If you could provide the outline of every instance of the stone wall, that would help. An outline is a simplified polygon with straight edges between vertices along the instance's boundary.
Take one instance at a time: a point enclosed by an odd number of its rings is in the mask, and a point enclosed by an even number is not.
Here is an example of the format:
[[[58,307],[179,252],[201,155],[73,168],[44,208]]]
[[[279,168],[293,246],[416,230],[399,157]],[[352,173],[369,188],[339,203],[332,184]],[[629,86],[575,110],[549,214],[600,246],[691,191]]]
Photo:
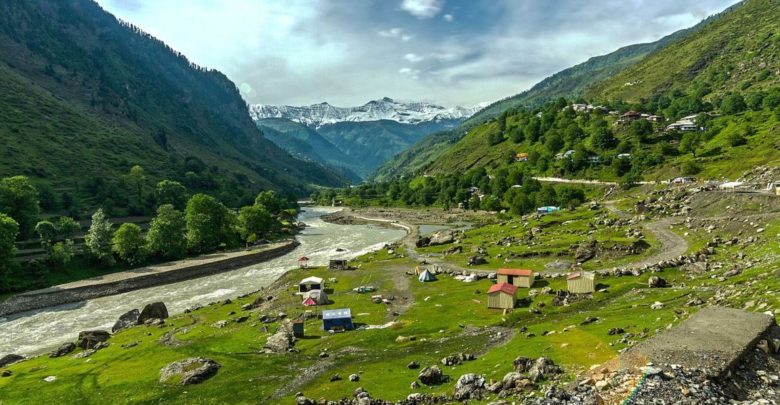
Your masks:
[[[244,267],[281,256],[292,251],[300,244],[293,240],[279,246],[254,252],[248,252],[247,254],[206,263],[196,264],[162,272],[156,272],[121,280],[64,289],[59,289],[55,287],[15,295],[0,303],[0,316],[97,298],[155,286],[196,278]]]

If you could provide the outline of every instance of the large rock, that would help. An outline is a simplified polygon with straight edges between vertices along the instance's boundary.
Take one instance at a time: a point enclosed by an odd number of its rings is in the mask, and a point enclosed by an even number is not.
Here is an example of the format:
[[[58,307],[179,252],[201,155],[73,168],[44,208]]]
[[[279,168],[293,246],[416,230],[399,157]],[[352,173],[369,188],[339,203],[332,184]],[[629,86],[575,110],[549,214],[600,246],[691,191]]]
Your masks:
[[[221,366],[213,360],[201,357],[196,357],[174,362],[169,364],[160,371],[160,382],[167,383],[167,382],[174,383],[178,382],[182,385],[198,384],[216,374],[218,370]]]
[[[9,354],[2,357],[0,357],[0,367],[4,367],[11,364],[25,359],[25,357],[20,355],[13,354]]]
[[[273,335],[269,337],[264,347],[266,351],[274,353],[285,353],[293,347],[295,340],[295,338],[292,332],[292,328],[288,321],[280,326],[277,332]]]
[[[428,246],[433,246],[447,244],[454,242],[456,236],[456,232],[452,231],[443,231],[437,232],[432,234],[429,239]]]
[[[455,386],[454,398],[459,401],[470,399],[481,399],[485,391],[485,377],[481,375],[477,375],[472,373],[461,375],[458,379]]]
[[[432,366],[423,368],[420,372],[418,376],[419,380],[423,383],[427,385],[435,385],[443,383],[443,375],[440,369],[436,364]]]
[[[147,320],[156,319],[167,319],[169,315],[167,309],[166,305],[162,302],[156,302],[147,305],[144,307],[139,316],[137,322],[139,324],[144,324]]]
[[[140,316],[140,311],[137,309],[132,309],[119,317],[119,318],[115,323],[112,328],[112,334],[120,330],[137,324]]]
[[[648,280],[648,287],[651,288],[662,288],[667,286],[667,284],[666,280],[658,276],[651,276]]]
[[[70,353],[75,350],[76,346],[76,344],[72,342],[66,342],[61,345],[49,355],[50,358],[54,358],[64,356]]]
[[[470,266],[475,266],[477,265],[486,264],[487,262],[485,258],[481,256],[477,255],[468,258],[467,265]]]
[[[107,341],[110,337],[109,332],[102,330],[93,330],[91,331],[83,331],[79,333],[78,338],[78,346],[84,349],[92,349],[96,347],[99,343]]]
[[[596,253],[597,253],[598,245],[596,241],[591,241],[589,242],[584,242],[579,244],[576,251],[575,256],[575,260],[580,263],[582,263],[595,257]]]

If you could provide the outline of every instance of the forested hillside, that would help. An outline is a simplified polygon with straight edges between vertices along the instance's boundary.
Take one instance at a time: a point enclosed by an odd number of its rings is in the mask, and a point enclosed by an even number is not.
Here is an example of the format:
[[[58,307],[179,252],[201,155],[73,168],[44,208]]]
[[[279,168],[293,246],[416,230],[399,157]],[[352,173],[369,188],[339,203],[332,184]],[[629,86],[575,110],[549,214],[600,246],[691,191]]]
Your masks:
[[[247,199],[258,190],[270,188],[301,194],[312,184],[339,185],[343,179],[318,164],[298,161],[266,139],[256,129],[234,84],[221,73],[197,66],[161,42],[130,25],[119,21],[89,0],[58,2],[32,0],[0,3],[0,138],[1,149],[0,176],[27,175],[59,195],[84,199],[86,205],[98,205],[109,196],[119,177],[135,165],[141,165],[152,178],[170,178],[180,180],[193,191],[208,190],[231,202]]]

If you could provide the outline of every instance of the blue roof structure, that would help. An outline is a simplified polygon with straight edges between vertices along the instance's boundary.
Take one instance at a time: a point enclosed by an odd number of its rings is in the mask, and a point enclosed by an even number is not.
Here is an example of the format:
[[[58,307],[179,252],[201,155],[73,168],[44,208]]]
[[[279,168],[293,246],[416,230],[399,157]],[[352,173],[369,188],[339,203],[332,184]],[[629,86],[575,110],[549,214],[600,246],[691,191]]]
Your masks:
[[[344,309],[324,310],[322,312],[322,320],[334,319],[351,318],[351,311],[348,307]]]

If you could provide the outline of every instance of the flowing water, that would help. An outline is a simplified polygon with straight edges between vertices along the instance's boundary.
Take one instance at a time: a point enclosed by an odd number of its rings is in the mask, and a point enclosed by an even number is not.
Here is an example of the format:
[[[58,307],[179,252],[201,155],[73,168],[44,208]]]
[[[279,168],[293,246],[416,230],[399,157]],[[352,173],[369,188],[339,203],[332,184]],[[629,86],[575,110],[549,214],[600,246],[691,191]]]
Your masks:
[[[306,207],[298,219],[309,226],[296,238],[302,244],[292,252],[276,259],[243,268],[195,279],[69,304],[16,314],[0,319],[0,356],[9,353],[28,355],[40,353],[64,342],[75,340],[79,331],[91,329],[109,329],[120,315],[134,308],[142,308],[145,304],[163,300],[171,314],[181,313],[185,308],[234,297],[254,291],[268,285],[289,269],[296,267],[298,258],[304,255],[311,259],[309,265],[316,266],[326,265],[329,258],[352,258],[377,249],[385,244],[402,238],[405,234],[404,230],[387,228],[371,225],[338,225],[321,221],[320,216],[339,210],[337,208],[319,207]],[[335,249],[346,249],[342,253]]]

